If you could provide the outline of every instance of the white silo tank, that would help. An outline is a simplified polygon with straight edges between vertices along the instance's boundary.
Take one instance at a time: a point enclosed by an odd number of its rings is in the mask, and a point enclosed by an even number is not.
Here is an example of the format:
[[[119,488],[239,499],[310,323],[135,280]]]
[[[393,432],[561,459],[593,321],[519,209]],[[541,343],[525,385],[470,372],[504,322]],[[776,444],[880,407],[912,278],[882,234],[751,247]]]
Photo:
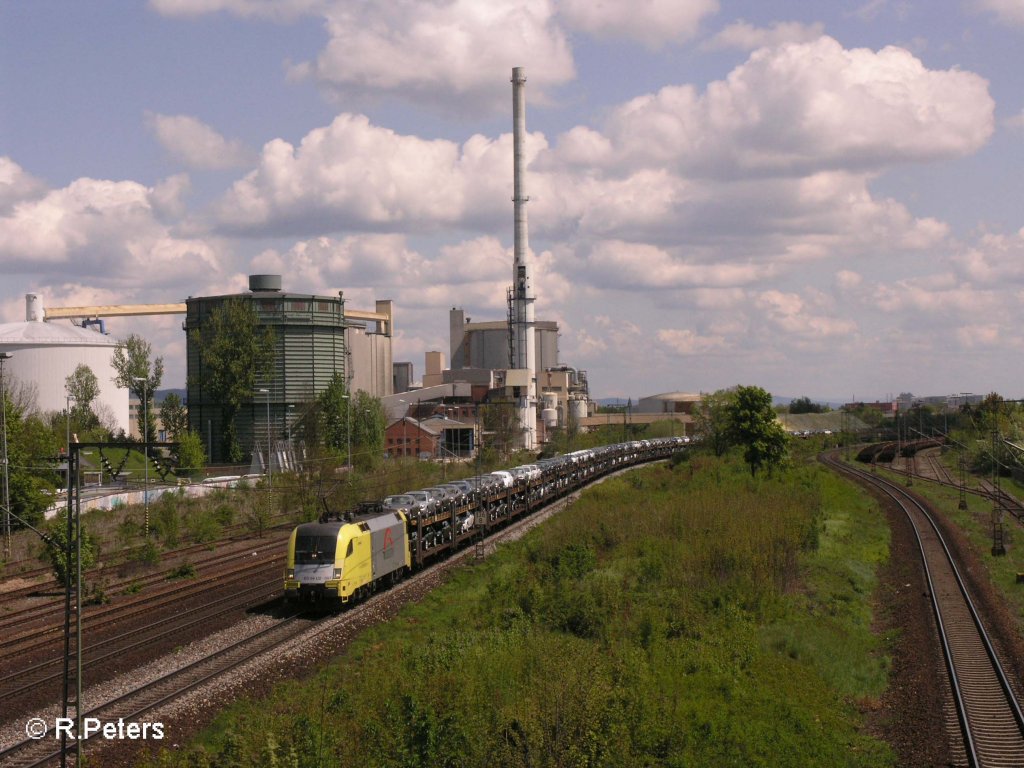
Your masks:
[[[578,422],[582,419],[586,418],[588,414],[588,407],[586,399],[573,398],[569,403],[572,418]]]
[[[543,392],[541,397],[542,401],[542,405],[541,418],[546,428],[549,429],[557,427],[559,422],[558,401],[558,394],[554,392]]]
[[[26,299],[26,322],[0,324],[0,351],[10,353],[11,357],[5,364],[5,371],[12,379],[33,387],[36,393],[36,405],[40,411],[62,411],[67,407],[65,381],[81,363],[87,365],[97,377],[100,391],[95,403],[107,406],[115,422],[114,427],[129,430],[128,390],[119,388],[112,382],[117,373],[111,362],[117,340],[93,328],[82,328],[65,321],[45,322],[42,302],[36,294],[27,294]]]
[[[545,428],[550,429],[554,428],[558,426],[558,410],[555,408],[546,408],[542,410],[541,415]]]

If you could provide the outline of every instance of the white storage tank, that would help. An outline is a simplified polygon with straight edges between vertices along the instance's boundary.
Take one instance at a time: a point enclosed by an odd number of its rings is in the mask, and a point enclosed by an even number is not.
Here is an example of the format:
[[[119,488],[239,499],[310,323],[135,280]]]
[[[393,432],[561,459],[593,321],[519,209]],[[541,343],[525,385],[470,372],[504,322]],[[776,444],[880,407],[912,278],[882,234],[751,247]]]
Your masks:
[[[578,398],[573,398],[569,403],[571,417],[578,422],[588,416],[588,405],[586,399]]]
[[[554,428],[558,426],[558,411],[554,408],[546,408],[542,410],[541,415],[545,428],[550,429]]]
[[[36,405],[40,411],[63,411],[67,406],[65,381],[81,363],[87,365],[97,377],[100,392],[95,403],[104,405],[114,420],[114,427],[129,430],[129,395],[127,389],[118,388],[113,381],[117,374],[111,363],[117,340],[92,327],[82,328],[65,321],[45,322],[42,301],[37,294],[27,294],[26,299],[26,322],[0,324],[0,352],[10,353],[11,357],[4,363],[4,373],[12,379],[29,385],[36,391]]]

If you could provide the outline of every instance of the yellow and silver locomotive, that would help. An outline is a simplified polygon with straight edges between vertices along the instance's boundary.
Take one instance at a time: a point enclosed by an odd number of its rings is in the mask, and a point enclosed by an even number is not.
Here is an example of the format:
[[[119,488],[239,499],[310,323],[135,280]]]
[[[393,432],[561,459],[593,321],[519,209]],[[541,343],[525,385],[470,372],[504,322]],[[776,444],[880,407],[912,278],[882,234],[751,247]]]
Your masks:
[[[389,586],[404,577],[412,565],[408,539],[406,517],[402,511],[378,510],[350,513],[337,520],[323,518],[318,522],[299,525],[293,530],[289,544],[284,589],[288,600],[335,600],[345,603],[365,597],[380,587]]]

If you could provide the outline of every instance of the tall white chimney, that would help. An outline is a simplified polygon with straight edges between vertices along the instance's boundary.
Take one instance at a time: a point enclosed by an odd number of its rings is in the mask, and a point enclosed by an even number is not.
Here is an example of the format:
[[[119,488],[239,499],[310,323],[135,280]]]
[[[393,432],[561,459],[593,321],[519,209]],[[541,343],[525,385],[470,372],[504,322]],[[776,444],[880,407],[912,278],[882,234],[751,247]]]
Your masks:
[[[537,400],[535,337],[535,318],[532,259],[529,254],[526,205],[528,198],[525,189],[525,86],[526,80],[524,68],[517,67],[512,70],[513,96],[514,188],[514,257],[512,299],[512,367],[529,371],[529,386],[521,389],[516,405],[524,450],[533,450],[537,444],[536,408]]]

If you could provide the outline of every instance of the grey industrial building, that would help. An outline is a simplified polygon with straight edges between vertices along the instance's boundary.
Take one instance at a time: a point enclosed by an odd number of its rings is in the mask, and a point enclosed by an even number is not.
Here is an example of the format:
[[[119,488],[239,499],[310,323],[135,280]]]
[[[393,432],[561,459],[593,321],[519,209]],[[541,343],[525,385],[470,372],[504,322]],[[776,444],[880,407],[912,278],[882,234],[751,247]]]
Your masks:
[[[392,331],[393,310],[392,301],[376,301],[376,313],[346,311],[343,293],[325,296],[282,292],[280,275],[252,275],[249,293],[193,298],[186,300],[187,362],[187,399],[190,428],[197,431],[206,442],[211,462],[225,462],[221,404],[204,391],[202,366],[198,347],[193,340],[192,330],[202,332],[212,312],[227,301],[238,300],[251,304],[262,327],[273,328],[275,345],[274,368],[269,380],[257,383],[257,389],[269,389],[268,395],[254,392],[250,401],[242,406],[235,419],[238,443],[249,450],[258,442],[278,441],[290,433],[303,408],[325,390],[336,373],[348,379],[350,391],[362,390],[379,397],[392,394]]]
[[[450,367],[453,371],[461,369],[510,369],[511,343],[510,325],[507,321],[471,322],[462,309],[452,308],[450,312]],[[558,324],[553,321],[536,320],[534,324],[536,352],[536,367],[534,372],[538,379],[544,370],[558,366]]]

